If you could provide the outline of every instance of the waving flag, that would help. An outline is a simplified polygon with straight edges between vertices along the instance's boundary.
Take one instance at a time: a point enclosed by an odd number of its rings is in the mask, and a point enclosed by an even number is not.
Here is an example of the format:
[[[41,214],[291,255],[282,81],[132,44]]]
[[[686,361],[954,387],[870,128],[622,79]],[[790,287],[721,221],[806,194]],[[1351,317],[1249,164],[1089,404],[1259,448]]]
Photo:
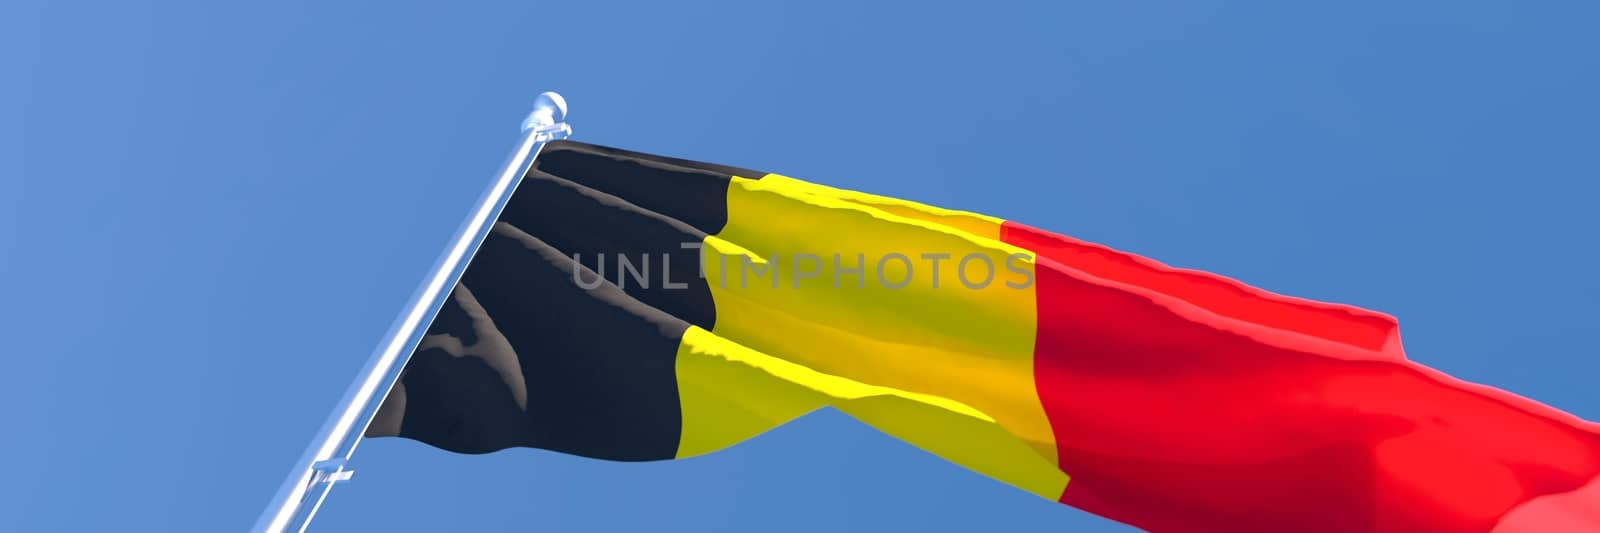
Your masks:
[[[834,188],[768,173],[560,141],[539,155],[367,431],[370,436],[402,436],[466,454],[527,446],[616,461],[665,460],[721,450],[818,408],[832,407],[923,449],[1034,494],[1151,531],[1552,531],[1600,527],[1600,426],[1512,394],[1461,381],[1405,359],[1394,318],[1362,309],[1276,295],[1223,277],[1182,269],[993,217]]]

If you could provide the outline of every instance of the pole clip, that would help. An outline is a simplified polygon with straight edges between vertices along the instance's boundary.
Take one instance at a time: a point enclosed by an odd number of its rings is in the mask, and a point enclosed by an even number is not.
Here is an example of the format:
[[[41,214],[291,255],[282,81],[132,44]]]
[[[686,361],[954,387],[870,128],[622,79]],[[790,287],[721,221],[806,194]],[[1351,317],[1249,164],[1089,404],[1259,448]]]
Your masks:
[[[313,463],[312,468],[315,474],[311,482],[314,484],[329,483],[329,484],[349,481],[353,475],[354,471],[345,469],[347,462],[344,458],[334,458]]]

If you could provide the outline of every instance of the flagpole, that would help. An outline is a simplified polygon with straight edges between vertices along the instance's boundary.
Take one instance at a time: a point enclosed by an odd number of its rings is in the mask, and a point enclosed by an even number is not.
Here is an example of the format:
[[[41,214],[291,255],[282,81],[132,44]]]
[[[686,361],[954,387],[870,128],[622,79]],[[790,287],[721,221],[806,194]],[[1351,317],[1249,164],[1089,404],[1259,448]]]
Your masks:
[[[261,533],[304,532],[334,484],[352,478],[347,464],[387,393],[392,388],[404,366],[522,178],[546,142],[567,138],[572,131],[565,121],[566,103],[558,93],[544,92],[537,97],[533,110],[522,123],[522,136],[514,151],[474,207],[460,229],[352,384],[252,530]]]

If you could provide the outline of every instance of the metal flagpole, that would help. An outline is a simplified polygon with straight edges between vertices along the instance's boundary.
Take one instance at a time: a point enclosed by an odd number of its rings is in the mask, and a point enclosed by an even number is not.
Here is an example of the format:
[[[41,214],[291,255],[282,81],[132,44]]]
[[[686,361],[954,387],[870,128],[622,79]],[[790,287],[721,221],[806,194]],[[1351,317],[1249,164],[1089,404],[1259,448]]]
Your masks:
[[[565,123],[566,103],[558,93],[546,92],[539,95],[532,111],[523,122],[521,140],[436,264],[352,384],[252,530],[272,533],[304,531],[335,483],[348,480],[354,472],[346,467],[367,428],[410,356],[526,172],[546,142],[568,137],[572,129]]]

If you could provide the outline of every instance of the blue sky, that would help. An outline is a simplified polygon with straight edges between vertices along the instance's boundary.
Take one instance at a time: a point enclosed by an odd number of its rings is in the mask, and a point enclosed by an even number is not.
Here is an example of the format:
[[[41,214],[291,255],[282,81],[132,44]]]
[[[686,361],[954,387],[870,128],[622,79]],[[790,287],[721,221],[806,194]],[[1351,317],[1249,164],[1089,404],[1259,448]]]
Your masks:
[[[893,7],[851,1],[646,3],[564,2],[333,5],[299,0],[231,6],[202,2],[130,3],[22,0],[0,8],[0,274],[10,303],[0,308],[7,367],[0,384],[0,518],[12,531],[230,531],[248,528],[515,140],[518,122],[539,90],[562,91],[579,140],[786,173],[816,181],[994,214],[1300,296],[1350,303],[1397,315],[1412,358],[1598,420],[1600,278],[1595,275],[1600,132],[1600,6],[1592,2],[1346,2],[1328,6],[1269,3],[906,2]],[[614,464],[525,449],[464,457],[393,439],[365,443],[355,461],[356,478],[331,496],[315,531],[1122,531],[1127,529],[973,475],[834,413],[820,413],[720,454],[675,463]]]

